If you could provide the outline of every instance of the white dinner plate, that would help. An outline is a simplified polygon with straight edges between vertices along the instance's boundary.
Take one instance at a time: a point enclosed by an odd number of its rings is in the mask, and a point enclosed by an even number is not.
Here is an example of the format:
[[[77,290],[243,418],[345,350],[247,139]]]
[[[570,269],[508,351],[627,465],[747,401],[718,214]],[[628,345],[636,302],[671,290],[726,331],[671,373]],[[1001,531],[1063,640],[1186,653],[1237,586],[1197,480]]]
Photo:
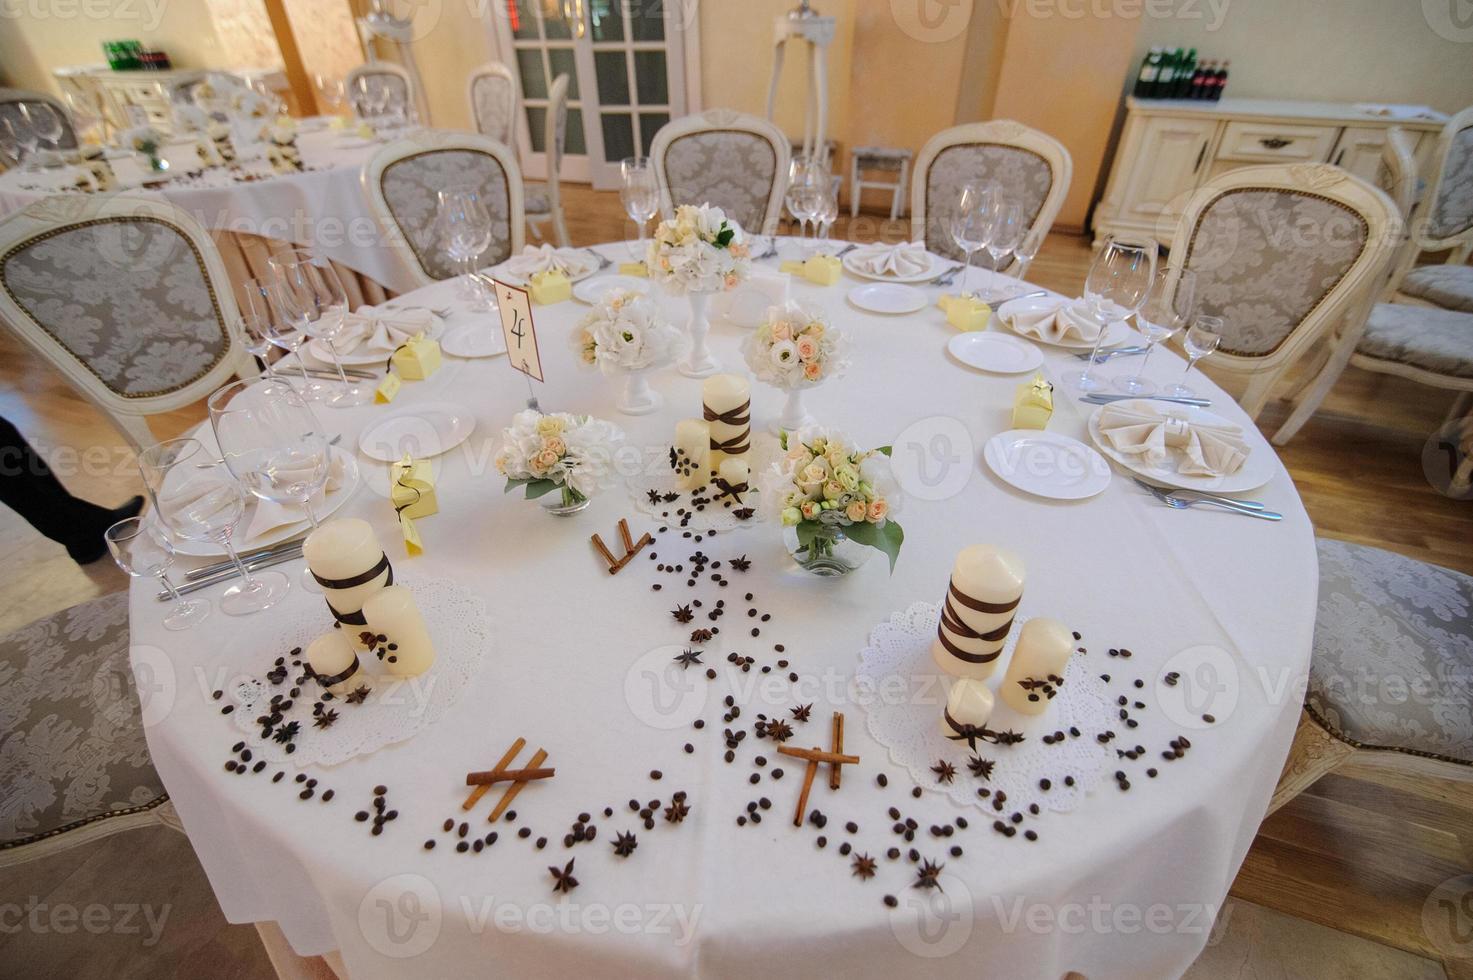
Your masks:
[[[894,282],[873,282],[855,287],[848,292],[847,297],[850,303],[861,309],[871,312],[891,315],[914,313],[927,306],[927,298],[921,290]]]
[[[464,358],[491,357],[506,353],[505,339],[499,323],[488,321],[484,323],[462,326],[448,331],[440,342],[443,353]]]
[[[590,279],[582,279],[573,287],[572,296],[581,302],[591,305],[599,303],[609,291],[617,288],[635,292],[643,295],[647,294],[650,285],[649,280],[633,276],[623,275],[611,275],[594,280]]]
[[[980,370],[1004,374],[1026,372],[1039,367],[1043,362],[1042,352],[1035,346],[1009,334],[985,331],[967,331],[955,335],[949,341],[947,347],[952,356],[962,363]]]
[[[1095,496],[1108,487],[1112,477],[1110,466],[1100,454],[1078,440],[1048,431],[1021,429],[1001,433],[991,438],[984,447],[984,458],[990,468],[1004,481],[1025,492],[1050,499],[1077,500]]]
[[[851,252],[842,257],[841,262],[844,269],[859,278],[891,283],[916,283],[936,278],[945,264],[944,260],[928,253],[930,265],[926,271],[906,276],[888,274],[876,275],[861,270],[855,263],[856,252]]]
[[[448,451],[468,438],[474,428],[474,418],[450,403],[434,402],[411,409],[401,410],[366,428],[359,437],[359,449],[369,458],[383,462],[397,462],[407,453],[416,458],[431,457]]]
[[[1066,349],[1083,350],[1093,349],[1096,342],[1070,338],[1054,342],[1018,331],[1014,327],[1013,318],[1016,314],[1044,309],[1057,305],[1059,299],[1048,297],[1034,297],[1026,299],[1013,300],[1001,304],[996,311],[997,317],[1007,328],[1018,336],[1033,342]],[[1105,336],[1101,346],[1110,347],[1126,341],[1132,332],[1126,321],[1113,321],[1105,329]]]
[[[529,282],[529,277],[511,271],[505,262],[481,271],[499,281],[522,288],[528,288]],[[569,276],[569,281],[575,284],[587,279],[600,271],[596,261],[591,267],[576,275]]]
[[[382,367],[389,359],[390,353],[356,351],[341,356],[341,363],[346,366],[355,367],[377,366]],[[333,364],[332,353],[325,341],[318,337],[308,342],[308,352],[315,358],[327,365]],[[431,325],[425,332],[427,339],[439,339],[444,332],[445,327],[443,319],[431,312]],[[402,308],[391,312],[407,312]]]
[[[1241,468],[1235,473],[1221,477],[1187,475],[1176,472],[1176,454],[1170,453],[1160,465],[1149,465],[1143,458],[1122,453],[1112,447],[1100,432],[1099,417],[1105,406],[1101,406],[1089,417],[1088,430],[1091,438],[1100,451],[1128,471],[1139,475],[1152,483],[1175,488],[1200,490],[1218,493],[1232,493],[1253,490],[1269,482],[1277,472],[1275,455],[1254,425],[1244,426],[1199,407],[1140,399],[1115,402],[1117,406],[1134,407],[1148,406],[1167,410],[1191,422],[1239,427],[1248,447],[1248,455]]]

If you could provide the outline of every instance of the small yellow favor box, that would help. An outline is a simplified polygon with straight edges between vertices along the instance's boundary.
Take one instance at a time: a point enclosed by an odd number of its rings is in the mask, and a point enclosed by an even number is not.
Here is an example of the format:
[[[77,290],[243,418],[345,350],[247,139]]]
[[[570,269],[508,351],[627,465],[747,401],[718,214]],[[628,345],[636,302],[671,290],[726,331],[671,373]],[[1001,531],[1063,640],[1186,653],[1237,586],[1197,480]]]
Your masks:
[[[389,371],[376,387],[374,401],[381,404],[392,402],[402,386],[402,381],[396,373]]]
[[[402,517],[418,519],[436,514],[438,509],[430,460],[423,459],[416,460],[407,455],[401,460],[391,465],[390,499],[397,513]]]
[[[1040,374],[1017,387],[1012,414],[1012,426],[1016,429],[1045,429],[1053,413],[1053,396],[1054,386]]]
[[[832,286],[840,280],[841,274],[841,262],[837,257],[829,255],[816,255],[807,259],[803,264],[803,275],[808,281],[817,285]]]
[[[621,263],[618,268],[619,275],[648,278],[648,268],[644,262],[630,262],[628,263]]]
[[[441,349],[437,342],[419,334],[398,348],[391,357],[392,367],[403,380],[424,380],[433,374],[441,365]]]
[[[571,296],[571,282],[563,272],[552,269],[532,275],[529,285],[531,302],[541,305],[549,305],[568,300]]]
[[[992,308],[980,299],[963,295],[942,295],[937,305],[945,311],[948,323],[960,331],[976,331],[985,329],[992,314]]]

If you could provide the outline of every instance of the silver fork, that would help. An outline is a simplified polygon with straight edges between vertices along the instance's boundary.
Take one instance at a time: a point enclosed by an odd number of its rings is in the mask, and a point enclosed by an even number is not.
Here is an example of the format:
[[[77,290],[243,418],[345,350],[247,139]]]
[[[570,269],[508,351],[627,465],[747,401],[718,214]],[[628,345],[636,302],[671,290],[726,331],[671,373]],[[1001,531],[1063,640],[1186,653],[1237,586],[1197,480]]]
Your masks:
[[[1140,483],[1158,500],[1174,510],[1184,510],[1201,505],[1214,506],[1248,516],[1276,522],[1282,520],[1283,515],[1273,511],[1255,509],[1236,503],[1231,503],[1224,499],[1205,498],[1195,499],[1187,499],[1175,496],[1175,492],[1168,493],[1148,484]]]
[[[1265,510],[1265,505],[1257,501],[1236,498],[1199,490],[1176,489],[1172,490],[1154,485],[1138,477],[1133,477],[1134,482],[1143,488],[1149,490],[1156,490],[1174,495],[1188,495],[1226,503],[1260,511]]]
[[[949,270],[929,282],[935,285],[950,285],[965,266],[959,264],[954,266]]]
[[[599,262],[598,269],[600,271],[612,265],[613,261],[590,248],[585,248],[584,251],[590,254]]]

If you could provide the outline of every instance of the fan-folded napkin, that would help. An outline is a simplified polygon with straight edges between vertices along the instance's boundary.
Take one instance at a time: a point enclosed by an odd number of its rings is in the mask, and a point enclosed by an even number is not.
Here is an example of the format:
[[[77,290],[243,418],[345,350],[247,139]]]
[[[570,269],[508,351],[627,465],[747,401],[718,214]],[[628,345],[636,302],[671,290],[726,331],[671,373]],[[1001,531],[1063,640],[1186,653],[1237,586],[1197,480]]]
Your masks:
[[[1082,301],[1057,298],[1030,304],[1020,311],[1007,317],[1015,332],[1040,339],[1048,343],[1057,343],[1069,341],[1092,343],[1098,338],[1101,330],[1100,325],[1085,309]]]
[[[1241,468],[1250,451],[1238,426],[1188,422],[1186,416],[1138,402],[1109,404],[1102,409],[1099,418],[1099,428],[1102,435],[1117,451],[1134,456],[1141,456],[1152,466],[1163,464],[1169,455],[1177,455],[1177,472],[1184,475],[1217,476],[1230,475]]]
[[[344,330],[333,339],[338,355],[361,353],[381,354],[387,357],[417,334],[430,331],[436,317],[427,309],[389,309],[382,307],[364,306],[352,313],[343,314]]]
[[[503,268],[511,274],[527,279],[538,273],[555,270],[562,272],[571,280],[597,269],[598,263],[585,249],[560,248],[544,244],[539,246],[526,246],[522,254],[509,259]]]
[[[852,252],[849,258],[854,268],[868,275],[879,276],[909,277],[926,274],[932,267],[932,262],[922,242],[910,242],[896,245],[873,245],[859,247]]]
[[[284,525],[299,523],[308,519],[305,509],[298,503],[281,503],[258,498],[244,541],[247,546],[261,536]],[[347,469],[349,456],[329,449],[330,460],[325,485],[312,496],[311,500],[313,508],[320,508],[326,494],[337,491],[342,485]],[[280,467],[275,472],[279,484],[293,483],[294,473],[290,467]],[[310,480],[314,466],[310,463],[305,463],[299,467],[301,481]]]

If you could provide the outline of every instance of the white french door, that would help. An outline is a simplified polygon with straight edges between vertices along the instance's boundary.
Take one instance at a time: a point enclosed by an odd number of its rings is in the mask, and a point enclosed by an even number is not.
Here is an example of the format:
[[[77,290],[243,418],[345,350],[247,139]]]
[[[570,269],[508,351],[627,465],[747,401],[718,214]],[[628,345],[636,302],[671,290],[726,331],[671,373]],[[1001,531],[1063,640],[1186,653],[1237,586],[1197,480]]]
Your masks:
[[[670,119],[688,112],[686,35],[696,30],[696,4],[690,0],[498,0],[503,16],[496,18],[499,49],[519,79],[523,104],[523,125],[519,127],[518,142],[524,171],[531,177],[546,177],[547,159],[544,132],[551,81],[559,74],[569,74],[568,120],[561,176],[564,180],[589,181],[598,189],[611,189],[619,186],[619,162],[626,157],[647,154],[654,133]]]

